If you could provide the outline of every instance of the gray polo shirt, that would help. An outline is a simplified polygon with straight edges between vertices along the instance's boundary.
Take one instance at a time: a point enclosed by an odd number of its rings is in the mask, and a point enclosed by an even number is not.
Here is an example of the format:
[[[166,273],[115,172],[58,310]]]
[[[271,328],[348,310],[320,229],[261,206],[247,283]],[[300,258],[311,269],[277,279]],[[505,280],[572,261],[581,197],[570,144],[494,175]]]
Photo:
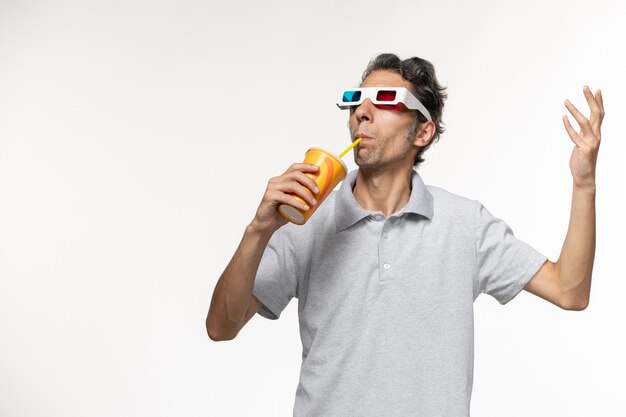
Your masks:
[[[490,294],[503,304],[515,297],[543,264],[547,258],[516,238],[505,222],[493,216],[480,202],[455,195],[437,187],[425,186],[418,174],[413,170],[411,197],[403,209],[387,218],[380,212],[369,212],[358,205],[352,192],[357,170],[350,172],[338,191],[334,191],[304,226],[286,225],[273,235],[263,256],[255,281],[253,293],[264,304],[258,314],[276,320],[293,296],[297,298],[302,352],[302,362],[293,415],[297,417],[312,416],[386,416],[460,417],[469,415],[473,375],[473,302],[481,292]]]

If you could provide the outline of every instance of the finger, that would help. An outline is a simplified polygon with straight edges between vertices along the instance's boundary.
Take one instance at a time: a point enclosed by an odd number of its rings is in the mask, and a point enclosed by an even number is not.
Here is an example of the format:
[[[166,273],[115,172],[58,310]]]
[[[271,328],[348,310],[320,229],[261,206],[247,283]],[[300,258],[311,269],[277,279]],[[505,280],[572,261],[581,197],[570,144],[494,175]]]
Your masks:
[[[315,194],[319,193],[319,189],[317,183],[308,175],[300,171],[295,171],[293,172],[289,172],[278,177],[272,179],[272,181],[277,187],[281,187],[282,185],[292,183],[292,182],[299,183],[309,188],[311,192]]]
[[[588,86],[585,85],[583,89],[584,94],[591,111],[591,115],[589,121],[593,132],[595,137],[599,140],[601,135],[600,131],[600,127],[602,120],[601,108],[600,104],[596,98],[592,93]]]
[[[317,204],[317,201],[314,196],[309,189],[300,184],[296,182],[287,183],[280,187],[280,190],[285,193],[289,193],[294,194],[301,198],[310,204],[313,205]]]
[[[581,147],[583,145],[583,141],[579,134],[576,131],[572,126],[566,114],[563,117],[563,122],[566,130],[571,139],[575,144],[577,147]]]
[[[604,113],[603,97],[600,89],[599,89],[597,90],[596,91],[596,96],[595,94],[596,101],[597,101],[600,108],[601,120],[601,122],[604,117],[605,111]]]
[[[591,91],[587,85],[585,85],[583,89],[583,92],[589,106],[592,113],[592,115],[599,112],[599,105]]]
[[[565,100],[565,105],[568,110],[572,115],[578,123],[582,131],[582,133],[586,135],[592,133],[591,126],[588,119],[568,100]]]
[[[305,174],[299,171],[295,171],[273,179],[272,178],[269,189],[274,190],[284,193],[292,193],[297,195],[312,204],[317,204],[315,197],[320,191],[315,181]]]
[[[296,198],[295,196],[277,191],[277,192],[272,193],[269,197],[271,201],[278,203],[276,206],[280,206],[281,204],[285,204],[293,207],[299,210],[306,211],[311,207],[307,203]]]
[[[317,165],[305,163],[293,163],[283,174],[283,175],[293,171],[312,172],[316,172],[320,169]]]
[[[307,187],[312,193],[316,194],[320,192],[320,191],[316,182],[310,177],[301,172],[295,172],[294,175],[296,180],[300,182],[303,185]]]
[[[595,97],[599,107],[599,115],[598,120],[594,121],[597,122],[593,125],[598,141],[602,140],[601,139],[601,127],[604,117],[605,113],[604,109],[603,100],[602,94],[600,89],[597,89]]]

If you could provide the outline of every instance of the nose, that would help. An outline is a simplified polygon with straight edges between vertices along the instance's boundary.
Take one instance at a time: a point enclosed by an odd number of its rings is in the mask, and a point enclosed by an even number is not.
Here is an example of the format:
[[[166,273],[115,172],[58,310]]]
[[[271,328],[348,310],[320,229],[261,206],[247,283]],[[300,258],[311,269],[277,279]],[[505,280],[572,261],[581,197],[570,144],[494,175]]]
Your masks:
[[[372,121],[372,118],[375,107],[369,98],[367,98],[359,105],[358,105],[354,111],[354,114],[358,122],[367,121]]]

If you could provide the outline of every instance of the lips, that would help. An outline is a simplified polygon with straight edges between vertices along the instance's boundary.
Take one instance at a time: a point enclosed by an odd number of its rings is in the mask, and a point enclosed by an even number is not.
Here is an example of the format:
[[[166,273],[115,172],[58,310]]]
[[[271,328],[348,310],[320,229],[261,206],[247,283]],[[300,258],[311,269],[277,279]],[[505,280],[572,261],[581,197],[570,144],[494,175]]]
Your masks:
[[[363,141],[361,142],[366,141],[373,139],[369,136],[364,134],[357,133],[354,137],[353,140],[355,140],[359,138],[359,136],[362,140]]]

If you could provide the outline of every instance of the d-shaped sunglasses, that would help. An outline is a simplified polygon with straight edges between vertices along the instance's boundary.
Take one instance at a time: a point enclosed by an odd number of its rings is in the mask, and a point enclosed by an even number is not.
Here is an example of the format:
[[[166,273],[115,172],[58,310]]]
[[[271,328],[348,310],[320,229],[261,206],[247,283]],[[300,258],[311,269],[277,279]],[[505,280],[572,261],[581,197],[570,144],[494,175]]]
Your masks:
[[[384,105],[394,105],[402,102],[408,109],[417,110],[425,116],[427,120],[432,121],[430,114],[423,104],[407,89],[403,87],[368,87],[366,88],[360,88],[340,90],[339,97],[337,104],[340,109],[346,109],[351,107],[360,105],[365,99],[369,98],[373,104]]]

